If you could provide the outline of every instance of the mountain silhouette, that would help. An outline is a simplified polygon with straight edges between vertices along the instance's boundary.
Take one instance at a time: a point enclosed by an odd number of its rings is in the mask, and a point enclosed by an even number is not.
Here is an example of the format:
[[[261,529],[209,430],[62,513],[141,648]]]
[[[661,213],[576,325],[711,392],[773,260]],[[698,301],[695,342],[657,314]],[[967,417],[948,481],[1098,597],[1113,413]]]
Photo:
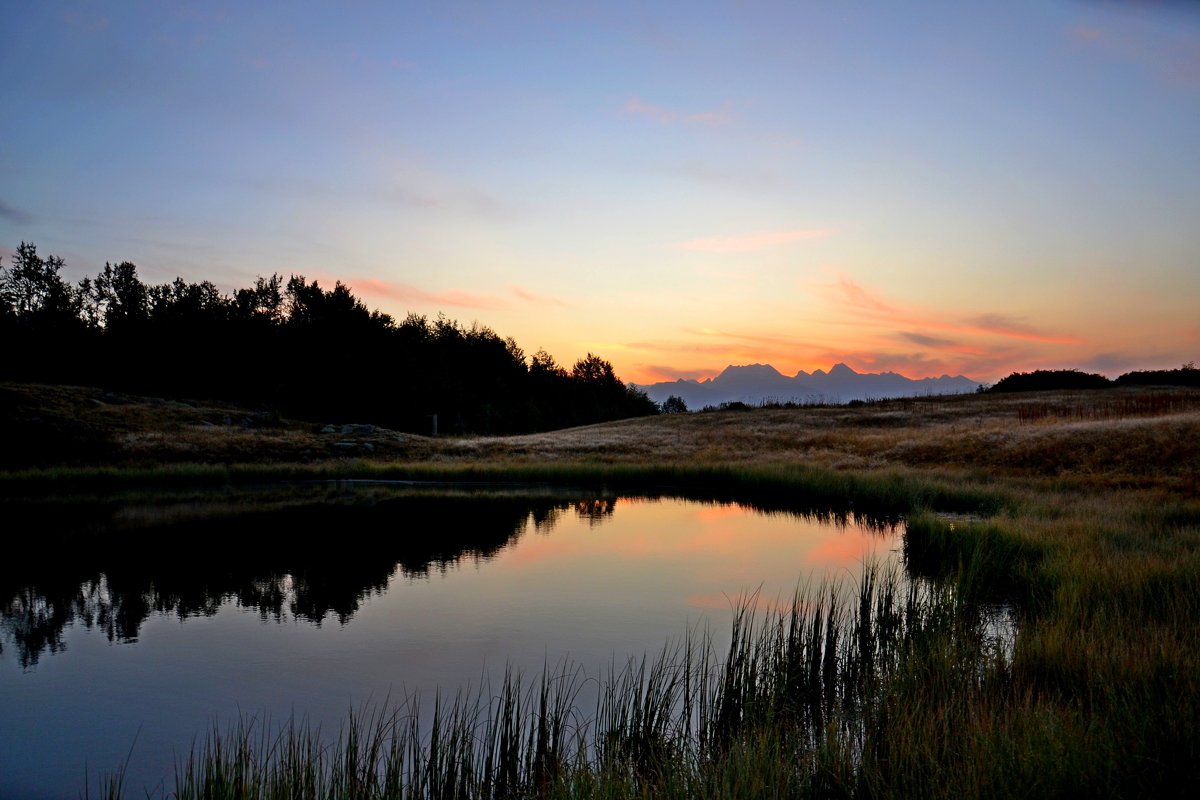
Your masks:
[[[736,401],[756,406],[765,403],[842,403],[857,400],[967,393],[976,391],[980,383],[963,376],[944,375],[934,378],[911,379],[893,372],[875,373],[859,373],[840,361],[827,371],[817,369],[811,373],[801,370],[790,378],[768,364],[728,365],[718,376],[701,381],[682,379],[638,386],[653,400],[660,403],[672,395],[682,398],[692,410]]]

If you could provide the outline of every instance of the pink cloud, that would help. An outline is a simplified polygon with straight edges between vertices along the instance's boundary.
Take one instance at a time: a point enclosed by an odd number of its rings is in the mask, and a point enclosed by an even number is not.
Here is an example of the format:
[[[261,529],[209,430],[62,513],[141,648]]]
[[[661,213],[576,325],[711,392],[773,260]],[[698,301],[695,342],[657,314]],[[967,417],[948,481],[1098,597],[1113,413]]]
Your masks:
[[[794,242],[824,238],[831,235],[831,231],[822,229],[771,231],[731,237],[709,237],[690,240],[679,243],[674,247],[691,252],[718,253],[752,252],[771,248]]]
[[[400,302],[424,305],[497,310],[505,307],[504,303],[496,298],[478,294],[453,290],[442,292],[430,292],[405,283],[394,283],[376,279],[358,278],[347,282],[356,291],[370,297],[383,297]]]
[[[510,286],[509,291],[516,297],[525,302],[538,305],[549,305],[561,307],[568,307],[569,304],[562,300],[551,296],[543,295],[530,291],[518,286]]]
[[[669,124],[675,121],[677,117],[675,113],[664,108],[643,102],[638,97],[630,98],[622,107],[623,114],[646,116],[662,124]]]
[[[660,124],[667,125],[681,122],[712,127],[727,125],[733,121],[733,114],[727,107],[717,110],[683,113],[643,101],[637,97],[632,97],[624,103],[621,110],[623,114],[641,116],[649,118]]]

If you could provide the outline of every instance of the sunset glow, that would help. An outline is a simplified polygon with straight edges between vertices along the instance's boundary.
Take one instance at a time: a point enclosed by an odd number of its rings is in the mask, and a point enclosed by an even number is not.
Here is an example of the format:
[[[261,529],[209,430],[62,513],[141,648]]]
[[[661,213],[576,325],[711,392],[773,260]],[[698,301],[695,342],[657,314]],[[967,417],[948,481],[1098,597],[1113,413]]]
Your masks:
[[[1115,375],[1131,369],[1171,368],[1200,357],[1200,158],[1200,14],[1184,3],[1064,2],[938,3],[915,10],[890,4],[467,4],[9,3],[0,12],[0,75],[0,264],[25,240],[65,259],[70,281],[94,274],[106,262],[133,261],[146,282],[212,280],[229,293],[273,272],[347,284],[367,305],[402,319],[410,313],[475,322],[568,365],[590,351],[610,360],[621,378],[635,382],[712,377],[728,364],[770,363],[787,376],[843,362],[859,372],[895,371],[912,378],[958,373],[987,383],[1018,369],[1075,368]]]

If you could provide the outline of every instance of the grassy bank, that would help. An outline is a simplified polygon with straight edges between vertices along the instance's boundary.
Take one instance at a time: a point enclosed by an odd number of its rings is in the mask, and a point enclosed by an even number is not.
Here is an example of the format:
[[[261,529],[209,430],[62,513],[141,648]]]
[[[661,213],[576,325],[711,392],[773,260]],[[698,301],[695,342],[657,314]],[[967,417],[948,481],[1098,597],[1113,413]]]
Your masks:
[[[915,597],[880,576],[839,592],[806,594],[780,618],[742,622],[729,653],[710,653],[698,643],[611,677],[599,708],[577,708],[561,676],[419,711],[405,706],[355,718],[336,743],[300,728],[245,727],[215,734],[184,768],[178,796],[385,796],[453,797],[794,796],[910,797],[1169,796],[1182,793],[1200,753],[1200,392],[1134,389],[1071,393],[914,399],[857,406],[673,415],[522,437],[433,439],[388,433],[322,433],[336,423],[223,424],[238,413],[197,404],[166,407],[133,399],[111,402],[80,389],[60,418],[76,420],[106,445],[91,456],[81,451],[7,466],[0,483],[6,503],[14,498],[328,479],[518,482],[598,486],[641,493],[696,492],[772,508],[847,508],[863,514],[906,518],[905,561],[930,584]],[[999,603],[1016,609],[1016,639],[1000,648],[989,634],[988,612]],[[9,396],[37,397],[38,387],[6,387]],[[436,713],[438,734],[421,736]]]

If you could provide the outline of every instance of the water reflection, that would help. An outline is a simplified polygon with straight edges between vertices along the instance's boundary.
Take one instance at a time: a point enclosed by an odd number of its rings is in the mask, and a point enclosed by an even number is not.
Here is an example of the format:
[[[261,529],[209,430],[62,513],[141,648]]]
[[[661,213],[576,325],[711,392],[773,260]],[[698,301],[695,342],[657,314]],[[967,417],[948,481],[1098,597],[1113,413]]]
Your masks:
[[[701,626],[715,637],[727,635],[731,603],[753,592],[784,599],[808,576],[856,578],[863,557],[894,556],[893,521],[825,509],[797,512],[772,502],[607,493],[526,488],[432,488],[348,483],[200,493],[0,504],[12,540],[40,544],[37,557],[0,559],[0,777],[0,797],[69,796],[79,794],[83,765],[119,765],[138,739],[129,775],[134,795],[169,773],[173,760],[211,720],[250,711],[285,717],[295,712],[335,731],[351,705],[412,690],[463,689],[512,668],[530,673],[566,658],[591,670],[659,649],[671,638]]]
[[[367,596],[383,592],[396,572],[412,579],[449,570],[467,558],[485,562],[518,538],[528,527],[547,534],[564,514],[572,512],[595,526],[614,514],[616,497],[561,498],[517,493],[397,493],[362,485],[315,493],[250,495],[210,502],[138,502],[132,505],[89,502],[49,506],[24,506],[16,516],[27,526],[18,534],[32,537],[34,528],[48,529],[73,545],[48,560],[27,559],[0,570],[0,648],[14,645],[22,668],[34,667],[43,654],[64,650],[63,631],[72,624],[102,631],[109,641],[136,642],[143,624],[151,615],[214,616],[228,600],[257,611],[262,620],[348,623]]]
[[[257,611],[262,620],[348,623],[368,596],[383,592],[396,573],[414,579],[454,568],[464,560],[488,561],[530,528],[545,535],[568,513],[596,527],[613,516],[619,500],[613,495],[549,493],[545,490],[414,489],[367,482],[342,482],[334,484],[222,492],[218,497],[143,496],[123,499],[9,503],[4,510],[16,538],[52,538],[44,558],[8,559],[0,567],[0,652],[13,647],[22,669],[33,668],[44,654],[65,650],[63,631],[74,624],[103,633],[110,642],[136,642],[147,619],[156,614],[190,617],[215,615],[227,601]],[[764,513],[786,513],[843,525],[856,521],[849,512],[825,509],[783,512],[777,505],[751,504]],[[714,513],[744,513],[740,505],[710,499]],[[892,519],[856,520],[883,532],[892,529]]]

